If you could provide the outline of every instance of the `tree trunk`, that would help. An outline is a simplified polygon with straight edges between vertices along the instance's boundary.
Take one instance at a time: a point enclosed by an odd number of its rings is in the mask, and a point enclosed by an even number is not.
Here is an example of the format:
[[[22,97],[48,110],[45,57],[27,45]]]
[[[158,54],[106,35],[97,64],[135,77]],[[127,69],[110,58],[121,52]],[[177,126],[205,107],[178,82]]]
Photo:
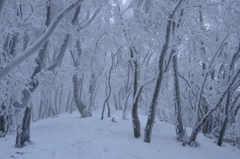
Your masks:
[[[16,142],[15,147],[19,148],[24,147],[26,142],[31,142],[30,139],[30,128],[31,116],[31,112],[32,108],[30,107],[26,107],[25,111],[22,125],[18,125],[17,131]]]
[[[118,103],[117,104],[116,94],[113,94],[114,101],[114,105],[116,110],[119,110]],[[120,98],[120,97],[119,96],[119,98]]]
[[[231,96],[231,92],[229,91],[227,96],[227,100],[225,110],[225,115],[224,122],[220,131],[217,144],[219,146],[223,145],[222,144],[224,135],[227,127],[229,116],[229,108]]]
[[[124,107],[123,112],[122,119],[126,119],[127,115],[127,111],[126,113],[127,109],[127,101],[130,96],[132,92],[133,91],[129,91],[127,95],[124,100]]]
[[[213,116],[212,114],[206,123],[203,127],[202,132],[204,135],[210,134],[212,132],[213,128]]]
[[[135,96],[136,97],[136,99],[133,104],[132,111],[132,121],[134,133],[135,138],[139,138],[140,136],[140,122],[138,116],[138,99],[139,95],[137,98],[136,96],[137,94],[137,82],[138,76],[137,78],[138,72],[137,74],[138,70],[138,67],[136,59],[136,52],[134,49],[134,53],[132,48],[130,48],[131,56],[132,60],[133,59],[132,63],[133,73],[133,96],[135,100]]]
[[[0,137],[5,137],[6,133],[8,132],[9,126],[9,117],[6,111],[6,106],[2,105],[1,108],[2,110],[0,112]]]
[[[91,111],[92,110],[93,102],[94,86],[93,81],[94,83],[93,79],[94,80],[93,78],[89,86],[89,94],[88,107]]]
[[[173,62],[174,79],[175,80],[174,84],[175,88],[175,102],[176,100],[175,106],[175,110],[176,126],[175,124],[176,128],[176,132],[177,138],[179,141],[183,141],[183,138],[185,134],[183,127],[182,121],[181,106],[180,89],[178,75],[177,62],[177,58],[175,54],[172,58]]]
[[[108,88],[106,87],[106,97],[104,101],[103,106],[101,119],[102,121],[104,117],[104,113],[106,105],[107,105],[108,109],[108,117],[110,117],[110,107],[108,101],[109,97],[110,99],[111,91],[110,79],[112,67],[113,66],[112,64],[109,72],[109,76],[107,82],[108,80],[107,85],[108,83]],[[109,88],[109,93],[107,90]]]
[[[74,99],[76,106],[77,107],[79,112],[82,115],[80,116],[84,118],[92,116],[91,112],[88,110],[87,109],[87,108],[83,103],[80,98],[79,91],[79,85],[77,71],[73,76],[73,83],[74,95]]]
[[[128,99],[130,96],[132,92],[131,87],[129,86],[131,82],[130,77],[131,79],[130,73],[131,75],[131,68],[130,70],[131,66],[131,62],[128,63],[127,83],[123,89],[122,92],[123,92],[122,95],[123,100],[124,98],[123,108],[123,112],[122,119],[126,119],[127,115],[127,112],[126,112],[128,108],[127,103]],[[123,97],[126,96],[125,98]]]

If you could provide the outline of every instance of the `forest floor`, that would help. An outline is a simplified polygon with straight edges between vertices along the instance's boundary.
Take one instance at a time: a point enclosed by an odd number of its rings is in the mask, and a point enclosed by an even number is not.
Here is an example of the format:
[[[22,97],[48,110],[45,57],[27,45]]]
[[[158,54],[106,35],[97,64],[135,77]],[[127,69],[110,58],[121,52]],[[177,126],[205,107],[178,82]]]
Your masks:
[[[144,143],[143,140],[144,127],[147,120],[147,115],[140,115],[141,129],[142,136],[138,139],[134,138],[132,128],[131,119],[127,120],[121,120],[122,111],[114,111],[111,116],[115,118],[116,122],[111,122],[112,118],[105,118],[104,120],[100,120],[100,110],[98,110],[93,112],[93,117],[87,118],[80,118],[79,112],[74,112],[71,114],[65,113],[53,118],[44,119],[31,123],[31,139],[33,143],[22,148],[14,148],[15,142],[16,132],[9,134],[4,138],[0,138],[0,159],[8,159],[12,158],[21,159],[174,159],[178,158],[191,159],[239,159],[240,154],[240,150],[225,143],[222,147],[217,146],[213,140],[205,138],[199,133],[198,140],[200,143],[200,147],[195,148],[187,147],[189,146],[184,147],[175,139],[175,126],[158,121],[156,121],[153,128],[152,143]]]

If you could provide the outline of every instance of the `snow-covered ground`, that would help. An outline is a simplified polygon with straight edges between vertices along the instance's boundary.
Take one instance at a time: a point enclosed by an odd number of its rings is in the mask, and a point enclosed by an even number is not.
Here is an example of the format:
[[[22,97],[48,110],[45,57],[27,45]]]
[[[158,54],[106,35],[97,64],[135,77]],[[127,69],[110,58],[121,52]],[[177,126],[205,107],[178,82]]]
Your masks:
[[[201,146],[196,148],[184,147],[175,139],[175,130],[173,125],[157,121],[154,125],[153,132],[152,143],[143,143],[143,135],[138,139],[134,138],[131,124],[131,120],[121,120],[121,111],[114,111],[111,117],[115,117],[116,123],[112,122],[110,118],[105,118],[104,120],[100,120],[100,110],[98,110],[93,113],[93,117],[84,119],[79,117],[80,116],[78,112],[71,114],[66,113],[58,116],[59,117],[39,120],[31,124],[31,139],[34,144],[19,149],[14,147],[16,134],[14,133],[8,135],[4,138],[0,138],[0,159],[8,159],[12,158],[21,159],[184,159],[240,159],[240,149],[235,148],[225,143],[222,147],[217,146],[214,141],[206,138],[201,135],[197,136]],[[140,115],[142,134],[147,120],[147,116]]]

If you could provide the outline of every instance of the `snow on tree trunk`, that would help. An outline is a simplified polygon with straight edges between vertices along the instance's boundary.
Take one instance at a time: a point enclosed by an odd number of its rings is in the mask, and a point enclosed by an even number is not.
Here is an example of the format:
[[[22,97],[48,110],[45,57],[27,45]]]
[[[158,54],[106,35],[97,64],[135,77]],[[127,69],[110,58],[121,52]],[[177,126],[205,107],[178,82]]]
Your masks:
[[[164,58],[167,52],[168,44],[169,46],[170,34],[171,24],[172,22],[171,17],[170,15],[168,22],[166,33],[166,37],[165,42],[162,49],[158,64],[158,75],[155,86],[154,92],[151,103],[149,110],[149,113],[147,123],[145,128],[144,137],[144,142],[146,142],[150,143],[151,141],[151,136],[153,125],[155,118],[155,112],[157,100],[159,93],[161,85],[163,74],[163,70]]]
[[[87,110],[87,108],[85,104],[81,101],[81,98],[79,90],[80,88],[80,84],[77,71],[75,71],[72,78],[73,84],[73,95],[76,106],[78,110],[81,115],[81,117],[85,118],[88,117],[92,116],[91,112],[89,111],[91,110]],[[75,59],[81,58],[80,57],[82,53],[81,47],[80,40],[77,40],[76,42],[77,54],[76,56],[72,54],[73,62],[74,60],[74,66],[76,70],[80,64],[78,60]],[[80,5],[76,10],[75,14],[79,13],[78,12],[78,8],[80,11]]]
[[[137,109],[138,105],[137,107],[138,102],[136,102],[133,104],[132,115],[132,121],[133,125],[134,133],[135,138],[139,138],[141,134],[140,131],[140,123],[137,112]]]
[[[23,120],[22,125],[19,125],[17,129],[17,131],[16,142],[15,147],[20,148],[26,146],[25,142],[31,142],[30,139],[30,130],[31,114],[32,108],[30,107],[26,107]]]
[[[123,110],[122,119],[127,119],[127,101],[130,96],[132,92],[133,91],[129,91],[124,100],[124,106]]]
[[[6,106],[4,106],[4,103],[1,107],[0,114],[0,137],[5,137],[6,133],[8,132],[9,124],[9,117],[6,111]]]
[[[185,134],[183,127],[182,118],[181,107],[180,90],[178,75],[177,62],[177,57],[175,54],[172,58],[173,62],[174,78],[175,94],[175,115],[176,121],[175,125],[176,127],[176,131],[177,139],[180,141],[182,141]]]
[[[229,116],[229,108],[231,97],[231,91],[229,91],[227,97],[227,99],[225,109],[225,116],[223,124],[219,134],[218,139],[217,145],[220,146],[222,145],[224,135],[227,127]]]
[[[78,76],[76,72],[73,76],[73,83],[74,99],[76,106],[78,110],[81,115],[81,117],[85,118],[88,117],[92,116],[91,112],[88,110],[87,109],[87,108],[81,100],[80,98],[79,91],[79,86],[80,88],[78,78]]]
[[[136,52],[134,49],[134,53],[132,48],[130,48],[131,56],[131,57],[133,61],[132,60],[133,76],[133,96],[135,99],[136,96],[136,99],[137,100],[134,100],[132,110],[132,121],[134,132],[134,134],[135,138],[139,138],[140,136],[140,122],[138,116],[138,99],[139,97],[137,93],[138,81],[137,82],[138,78],[137,76],[138,74],[138,65],[136,59],[138,59],[134,56],[136,56]],[[137,98],[136,95],[138,96]]]
[[[81,117],[85,118],[88,117],[92,116],[92,115],[89,109],[88,111],[87,108],[81,100],[80,91],[79,93],[80,85],[78,78],[78,74],[77,71],[75,71],[72,78],[73,84],[73,95],[76,106],[78,110],[81,115]],[[80,40],[78,39],[76,42],[76,47],[77,55],[72,54],[72,57],[74,62],[74,66],[76,70],[79,66],[80,64],[78,60],[76,59],[79,59],[82,53]],[[76,9],[75,11],[74,18],[73,18],[71,23],[74,24],[78,23],[77,22],[77,18],[80,12],[81,6],[79,5]]]
[[[103,106],[101,118],[102,121],[104,117],[104,113],[106,105],[108,106],[108,117],[110,117],[110,109],[109,105],[108,100],[110,97],[112,88],[111,90],[111,86],[110,82],[111,78],[111,74],[113,65],[113,62],[112,62],[109,72],[107,79],[107,85],[106,92],[106,97],[104,101]],[[112,61],[113,59],[114,55],[113,57],[112,55]],[[108,90],[109,88],[109,91],[107,91]]]
[[[74,2],[73,2],[57,15],[58,16],[54,18],[52,22],[49,26],[44,34],[35,42],[31,45],[24,51],[23,51],[22,55],[18,57],[13,60],[4,68],[0,71],[0,81],[9,73],[20,64],[25,60],[32,55],[41,48],[43,44],[45,44],[59,24],[64,17],[73,9],[82,3],[85,0],[78,0]]]
[[[95,79],[95,75],[93,72],[91,75],[91,81],[89,87],[89,96],[88,103],[88,107],[91,111],[93,104],[93,96],[95,89],[95,82],[96,84],[94,77]]]
[[[214,124],[213,116],[212,114],[206,123],[203,127],[202,132],[204,135],[210,134],[212,131],[214,127],[213,128]]]

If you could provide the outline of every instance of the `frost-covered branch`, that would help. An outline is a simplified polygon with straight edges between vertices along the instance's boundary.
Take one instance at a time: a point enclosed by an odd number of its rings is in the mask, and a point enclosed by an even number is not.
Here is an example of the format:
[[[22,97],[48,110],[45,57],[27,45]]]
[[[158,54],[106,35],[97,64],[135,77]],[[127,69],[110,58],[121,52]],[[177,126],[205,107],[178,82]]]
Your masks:
[[[193,129],[192,132],[192,133],[189,139],[189,143],[190,145],[194,144],[195,141],[196,143],[196,138],[202,127],[207,121],[216,109],[220,107],[223,100],[227,93],[231,90],[233,85],[238,77],[239,77],[240,73],[240,69],[238,69],[237,73],[234,75],[231,81],[227,87],[226,86],[225,90],[219,99],[219,100],[215,106],[203,116],[203,118],[197,123],[196,124]]]
[[[178,76],[183,79],[190,89],[191,87],[191,86],[189,82],[190,81],[186,81],[188,80],[182,75],[178,72]]]
[[[153,77],[148,79],[141,83],[141,84],[136,92],[136,94],[135,94],[133,102],[135,103],[137,98],[138,98],[144,86],[150,83],[156,79],[158,77],[156,76]]]
[[[53,70],[55,67],[56,69],[56,67],[62,60],[66,51],[68,42],[70,37],[70,36],[68,33],[65,37],[64,41],[60,49],[59,53],[57,57],[54,61],[46,70],[51,71],[49,70]]]
[[[84,25],[79,27],[80,30],[85,28],[89,25],[91,24],[91,23],[95,18],[100,10],[99,8],[94,14],[90,20]]]
[[[82,3],[85,0],[78,0],[72,3],[57,15],[58,16],[54,18],[52,22],[49,26],[45,33],[35,42],[26,49],[22,54],[22,55],[13,60],[4,68],[0,71],[0,81],[9,73],[21,63],[26,59],[32,55],[41,48],[44,43],[48,40],[53,33],[56,28],[63,18],[73,9]]]

